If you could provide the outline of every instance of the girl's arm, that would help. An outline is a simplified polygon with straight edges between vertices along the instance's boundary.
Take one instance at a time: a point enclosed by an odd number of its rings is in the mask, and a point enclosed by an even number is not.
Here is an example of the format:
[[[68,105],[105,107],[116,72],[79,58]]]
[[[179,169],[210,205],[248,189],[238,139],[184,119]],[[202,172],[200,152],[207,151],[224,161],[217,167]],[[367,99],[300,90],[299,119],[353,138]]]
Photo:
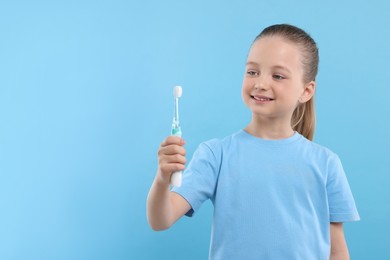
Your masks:
[[[187,212],[191,209],[190,205],[183,197],[176,193],[170,191],[169,184],[163,183],[159,183],[156,177],[153,183],[148,195],[147,204],[147,215],[149,224],[153,230],[158,231],[164,230],[169,228],[173,224],[181,217]]]
[[[158,168],[157,173],[148,195],[147,202],[147,216],[149,224],[153,230],[166,230],[182,216],[192,208],[187,201],[181,196],[176,193],[170,191],[170,178],[173,172],[179,171],[183,170],[186,161],[185,157],[184,140],[175,136],[169,136],[160,146],[158,153]]]
[[[345,239],[343,227],[343,223],[330,223],[331,248],[331,251],[330,260],[349,260],[350,258],[347,245]]]

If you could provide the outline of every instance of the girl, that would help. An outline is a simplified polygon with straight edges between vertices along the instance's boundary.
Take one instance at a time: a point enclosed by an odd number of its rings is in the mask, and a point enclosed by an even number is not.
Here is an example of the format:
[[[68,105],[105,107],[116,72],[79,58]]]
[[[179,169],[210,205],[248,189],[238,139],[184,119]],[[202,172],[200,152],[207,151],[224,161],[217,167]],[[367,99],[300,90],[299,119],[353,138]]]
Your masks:
[[[312,142],[315,125],[314,94],[316,85],[315,80],[318,67],[318,50],[315,42],[306,32],[294,26],[282,24],[268,27],[253,42],[247,60],[245,74],[242,86],[242,97],[244,102],[252,112],[252,119],[245,128],[223,139],[214,139],[201,144],[195,152],[192,159],[183,176],[183,185],[170,191],[169,184],[171,173],[185,168],[186,159],[183,139],[171,136],[164,140],[159,149],[158,156],[159,160],[157,174],[150,190],[147,202],[147,215],[150,226],[155,230],[163,230],[168,228],[183,215],[192,216],[206,199],[210,199],[214,206],[213,224],[209,259],[216,260],[279,259],[283,260],[302,259],[308,260],[329,259],[350,259],[343,231],[343,222],[360,220],[353,197],[340,161],[337,155],[328,149]]]

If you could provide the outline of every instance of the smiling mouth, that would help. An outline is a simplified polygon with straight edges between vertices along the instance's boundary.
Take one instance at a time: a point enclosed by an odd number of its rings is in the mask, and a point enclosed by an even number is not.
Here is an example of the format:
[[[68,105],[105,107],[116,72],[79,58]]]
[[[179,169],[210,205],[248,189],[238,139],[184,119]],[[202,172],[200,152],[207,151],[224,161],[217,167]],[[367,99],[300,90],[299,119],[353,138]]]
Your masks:
[[[251,98],[257,101],[273,101],[274,99],[266,97],[262,97],[256,96],[251,95]]]

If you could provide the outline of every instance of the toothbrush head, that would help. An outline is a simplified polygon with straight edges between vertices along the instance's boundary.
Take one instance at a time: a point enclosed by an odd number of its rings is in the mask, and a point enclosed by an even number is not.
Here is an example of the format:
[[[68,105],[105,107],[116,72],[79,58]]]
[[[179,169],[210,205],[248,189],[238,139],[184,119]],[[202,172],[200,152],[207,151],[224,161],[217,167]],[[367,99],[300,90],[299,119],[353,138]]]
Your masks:
[[[174,98],[178,98],[182,96],[182,87],[180,86],[175,86],[173,90],[173,94]]]

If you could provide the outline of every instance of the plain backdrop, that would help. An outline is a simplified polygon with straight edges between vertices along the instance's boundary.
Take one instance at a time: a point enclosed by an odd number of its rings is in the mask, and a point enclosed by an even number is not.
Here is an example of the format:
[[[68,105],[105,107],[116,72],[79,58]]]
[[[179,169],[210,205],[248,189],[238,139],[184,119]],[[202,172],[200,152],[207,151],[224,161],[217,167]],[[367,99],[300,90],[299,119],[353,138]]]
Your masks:
[[[212,204],[207,201],[193,218],[184,218],[168,231],[154,232],[149,228],[146,218],[146,198],[156,170],[158,145],[170,132],[173,109],[172,89],[176,85],[183,85],[183,95],[180,101],[181,122],[189,159],[200,142],[217,137],[221,138],[243,128],[250,121],[250,113],[241,100],[241,86],[247,52],[254,38],[264,27],[277,23],[291,23],[308,31],[317,42],[320,50],[320,62],[316,99],[318,121],[315,142],[328,147],[341,157],[361,218],[360,222],[345,224],[345,232],[352,259],[390,259],[390,220],[389,119],[390,1],[359,1],[260,0],[252,1],[64,1],[2,1],[0,5],[0,260],[92,259],[96,260],[207,259],[210,239]]]

